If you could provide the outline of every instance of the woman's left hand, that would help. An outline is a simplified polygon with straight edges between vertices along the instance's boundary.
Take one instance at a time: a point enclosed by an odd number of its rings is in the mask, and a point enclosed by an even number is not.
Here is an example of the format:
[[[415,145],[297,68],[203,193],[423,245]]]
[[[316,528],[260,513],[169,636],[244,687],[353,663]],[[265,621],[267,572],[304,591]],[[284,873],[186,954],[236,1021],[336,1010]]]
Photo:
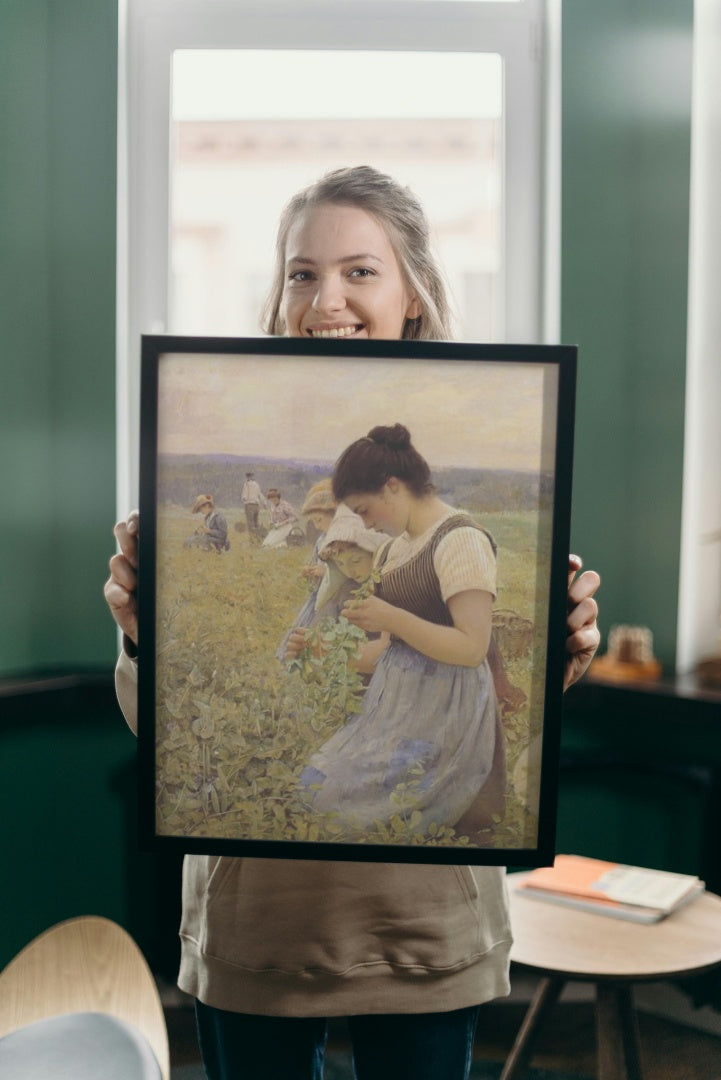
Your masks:
[[[597,626],[598,605],[593,597],[601,583],[600,576],[594,571],[587,571],[576,577],[583,564],[579,556],[570,555],[568,577],[568,606],[566,650],[567,654],[563,687],[564,691],[580,679],[590,665],[600,642],[600,633]]]
[[[398,609],[377,597],[369,597],[360,601],[350,601],[344,605],[341,614],[351,622],[367,633],[377,633],[385,631],[392,632],[392,615]]]

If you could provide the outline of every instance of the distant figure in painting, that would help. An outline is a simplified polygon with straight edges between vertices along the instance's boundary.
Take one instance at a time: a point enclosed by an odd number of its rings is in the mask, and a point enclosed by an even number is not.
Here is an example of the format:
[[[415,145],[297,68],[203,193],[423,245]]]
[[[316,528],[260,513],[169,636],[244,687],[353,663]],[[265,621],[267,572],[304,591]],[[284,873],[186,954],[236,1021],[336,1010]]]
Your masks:
[[[249,471],[245,473],[245,480],[241,493],[241,499],[244,508],[248,533],[251,540],[257,539],[259,531],[259,511],[265,501],[259,484],[256,480],[253,472]]]
[[[395,538],[381,550],[376,595],[345,605],[341,614],[367,633],[388,636],[390,644],[370,657],[373,672],[361,712],[352,718],[311,757],[304,779],[314,789],[313,808],[333,813],[339,820],[361,828],[379,820],[387,822],[398,812],[399,784],[421,830],[442,825],[472,832],[490,824],[492,811],[480,797],[488,781],[502,793],[505,788],[504,743],[492,673],[487,660],[496,587],[496,546],[491,536],[469,516],[443,503],[435,493],[426,461],[413,446],[407,429],[398,423],[392,427],[376,427],[341,453],[333,475],[333,492],[372,529],[384,529]]]
[[[194,534],[186,539],[184,543],[184,547],[195,547],[216,552],[220,554],[230,548],[227,522],[224,516],[215,509],[213,496],[209,494],[202,494],[197,497],[192,508],[192,514],[203,513],[204,517],[203,523],[196,530]]]
[[[298,514],[291,504],[281,497],[281,492],[276,488],[271,488],[266,493],[266,497],[270,505],[270,528],[262,543],[263,548],[283,548],[288,546],[288,537],[298,521]]]

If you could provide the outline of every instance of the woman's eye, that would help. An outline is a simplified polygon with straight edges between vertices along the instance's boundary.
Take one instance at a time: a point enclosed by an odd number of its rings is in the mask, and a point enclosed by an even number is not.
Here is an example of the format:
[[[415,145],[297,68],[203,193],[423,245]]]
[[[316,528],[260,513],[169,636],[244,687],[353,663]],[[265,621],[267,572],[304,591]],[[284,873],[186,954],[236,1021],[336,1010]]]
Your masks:
[[[289,274],[289,281],[300,283],[304,283],[311,280],[311,272],[307,270],[297,270]]]
[[[357,267],[350,271],[350,277],[361,278],[365,278],[369,277],[374,276],[374,272],[372,269],[365,267]]]

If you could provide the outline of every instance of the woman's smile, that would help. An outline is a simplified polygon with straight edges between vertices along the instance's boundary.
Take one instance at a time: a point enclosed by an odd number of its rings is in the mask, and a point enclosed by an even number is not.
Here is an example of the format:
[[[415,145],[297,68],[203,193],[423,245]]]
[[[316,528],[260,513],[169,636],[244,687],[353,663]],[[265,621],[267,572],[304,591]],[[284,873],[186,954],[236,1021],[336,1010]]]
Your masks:
[[[324,326],[312,326],[308,327],[306,332],[313,337],[328,338],[336,338],[351,337],[356,335],[364,328],[362,324],[357,323],[349,325],[333,326],[328,327]]]

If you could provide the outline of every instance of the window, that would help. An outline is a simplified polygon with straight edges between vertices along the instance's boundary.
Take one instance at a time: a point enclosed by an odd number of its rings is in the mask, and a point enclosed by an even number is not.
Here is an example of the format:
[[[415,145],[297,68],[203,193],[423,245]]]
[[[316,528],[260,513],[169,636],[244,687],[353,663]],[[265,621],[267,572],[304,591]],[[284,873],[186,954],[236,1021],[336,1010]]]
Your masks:
[[[503,335],[502,280],[502,120],[503,74],[501,59],[497,54],[291,50],[185,50],[174,53],[172,72],[173,137],[171,147],[169,330],[181,333],[258,334],[260,309],[272,275],[275,227],[288,197],[329,169],[369,162],[411,187],[421,199],[432,224],[436,251],[447,275],[458,315],[457,337],[479,340],[499,340]],[[255,87],[268,87],[259,103]]]
[[[551,23],[543,0],[380,0],[306,0],[302,6],[282,0],[126,0],[120,6],[118,381],[118,505],[122,513],[136,503],[139,339],[142,332],[258,334],[258,315],[269,284],[274,232],[280,208],[297,189],[333,167],[366,161],[408,183],[422,199],[431,221],[436,250],[448,278],[458,319],[458,337],[480,340],[534,341],[555,339],[554,274],[547,271],[556,247],[553,231],[544,230],[544,174],[552,159],[544,156],[543,132],[548,133],[546,57]]]

